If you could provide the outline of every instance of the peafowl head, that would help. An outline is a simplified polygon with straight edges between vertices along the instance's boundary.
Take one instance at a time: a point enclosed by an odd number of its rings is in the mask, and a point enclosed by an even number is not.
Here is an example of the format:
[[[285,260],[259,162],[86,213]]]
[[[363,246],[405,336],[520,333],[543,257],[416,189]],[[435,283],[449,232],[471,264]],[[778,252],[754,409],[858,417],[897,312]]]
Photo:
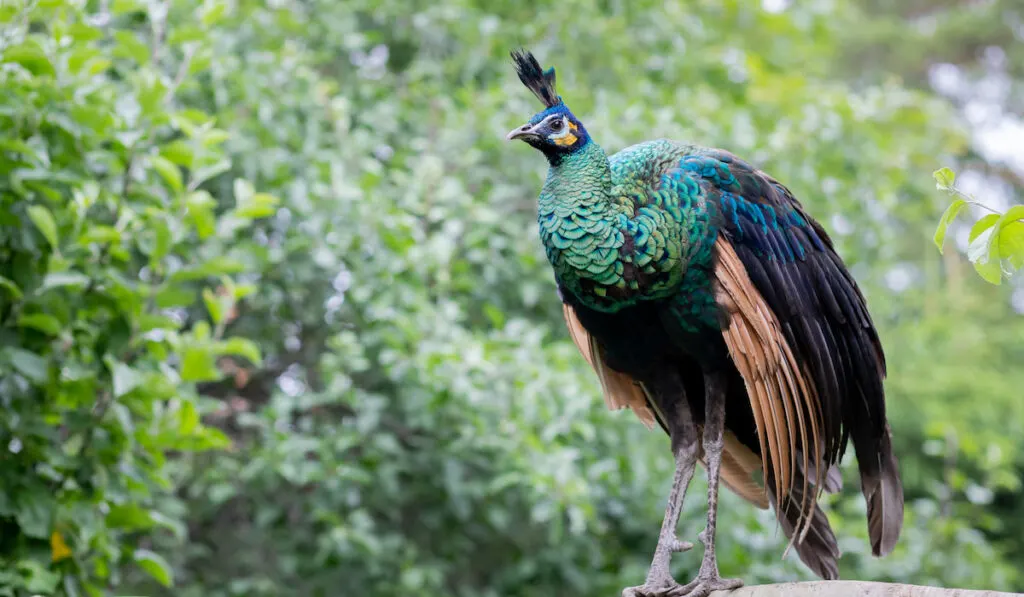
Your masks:
[[[553,67],[544,72],[535,57],[527,50],[518,50],[511,53],[520,80],[545,106],[544,110],[536,114],[526,123],[509,132],[507,136],[508,140],[519,139],[541,151],[552,164],[557,164],[562,158],[583,148],[589,141],[589,136],[582,124],[562,101],[555,91],[555,72]]]

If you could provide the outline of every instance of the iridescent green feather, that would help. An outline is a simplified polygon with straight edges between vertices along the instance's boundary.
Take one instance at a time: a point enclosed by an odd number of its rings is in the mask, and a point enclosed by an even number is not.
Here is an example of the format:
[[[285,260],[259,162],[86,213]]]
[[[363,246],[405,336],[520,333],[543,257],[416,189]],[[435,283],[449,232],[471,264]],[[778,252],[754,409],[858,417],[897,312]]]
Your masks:
[[[717,234],[700,184],[677,167],[683,157],[694,153],[692,147],[661,140],[632,146],[609,158],[593,141],[552,167],[539,199],[540,234],[559,283],[588,307],[610,313],[645,300],[672,298],[692,302],[679,313],[689,320],[693,309],[713,313],[708,273],[711,257],[710,248]]]

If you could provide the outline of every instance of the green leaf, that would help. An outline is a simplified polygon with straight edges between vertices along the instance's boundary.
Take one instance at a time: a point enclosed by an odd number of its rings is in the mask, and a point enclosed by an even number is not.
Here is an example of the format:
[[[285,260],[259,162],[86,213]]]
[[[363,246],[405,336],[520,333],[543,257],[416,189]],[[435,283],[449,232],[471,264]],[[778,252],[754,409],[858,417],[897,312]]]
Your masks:
[[[172,232],[165,217],[155,217],[151,219],[151,229],[153,233],[153,242],[150,255],[151,263],[156,264],[169,254],[173,242]]]
[[[75,456],[79,454],[84,444],[84,434],[76,434],[72,436],[63,444],[62,449],[64,453],[70,456]]]
[[[191,144],[179,139],[166,144],[161,150],[162,156],[176,164],[187,168],[191,168],[194,158],[194,152]]]
[[[163,557],[149,550],[143,549],[136,549],[133,555],[134,561],[154,579],[165,587],[171,587],[173,583],[172,571],[169,565]]]
[[[190,401],[179,401],[177,422],[178,426],[174,434],[181,437],[191,436],[201,425],[200,415],[194,404]]]
[[[57,225],[50,210],[45,206],[36,204],[28,207],[27,211],[30,218],[38,229],[54,249],[58,247],[58,232]]]
[[[934,235],[934,241],[941,254],[943,250],[944,240],[949,226],[956,217],[958,213],[967,203],[962,199],[956,198],[947,208],[940,221]]]
[[[173,282],[204,279],[206,277],[238,273],[244,270],[245,267],[243,263],[235,259],[222,255],[210,259],[200,265],[180,270],[176,272],[169,277],[169,281]]]
[[[112,64],[111,60],[103,59],[97,59],[89,61],[86,72],[88,75],[93,76],[106,71]]]
[[[254,193],[255,192],[252,184],[247,180],[240,178],[236,178],[233,183],[233,187],[234,197],[237,205],[240,205],[250,200]]]
[[[103,38],[103,33],[100,29],[79,22],[71,25],[68,30],[69,34],[76,42],[83,43],[99,40]],[[63,0],[59,3],[63,4]]]
[[[78,288],[86,286],[90,279],[82,273],[69,271],[59,272],[48,273],[39,289],[39,294],[46,290],[63,287],[74,287]]]
[[[208,289],[203,289],[202,294],[204,301],[211,318],[215,324],[220,323],[224,317],[225,309],[223,298],[218,296]]]
[[[121,240],[122,232],[113,226],[99,225],[94,225],[85,230],[83,234],[78,239],[79,244],[90,244],[94,243],[105,244],[109,243],[120,244]]]
[[[194,339],[203,342],[210,339],[212,334],[211,328],[208,322],[204,321],[199,321],[192,327],[192,335]]]
[[[214,60],[209,48],[202,48],[194,54],[191,62],[189,63],[188,70],[189,75],[195,75],[204,72],[209,69]],[[202,140],[203,144],[209,146],[211,141],[205,136]]]
[[[88,209],[94,204],[98,198],[100,193],[100,187],[94,180],[86,180],[80,187],[73,189],[73,195],[83,212]]]
[[[492,304],[488,303],[483,305],[483,311],[485,315],[490,321],[493,328],[500,329],[505,325],[505,315],[501,310],[501,309]]]
[[[190,444],[190,448],[194,450],[218,450],[226,448],[232,445],[231,439],[222,431],[214,427],[201,427],[196,433],[194,437],[195,441]]]
[[[1002,273],[998,247],[998,243],[991,242],[997,237],[994,233],[999,229],[995,226],[990,226],[979,232],[968,248],[968,257],[972,262],[978,274],[985,280],[995,285],[1001,285]]]
[[[984,229],[979,231],[978,235],[969,243],[967,254],[969,260],[974,263],[985,263],[988,259],[989,242],[993,232],[992,226],[988,226]]]
[[[978,274],[986,281],[994,285],[1000,285],[1002,280],[1002,271],[998,261],[988,261],[984,262],[974,262],[974,266]]]
[[[201,140],[204,146],[208,148],[218,145],[230,138],[230,134],[228,132],[221,129],[211,129],[204,134]]]
[[[1008,209],[1006,213],[1000,218],[1000,229],[1012,223],[1024,221],[1024,205],[1014,205]]]
[[[969,242],[973,243],[977,238],[981,234],[993,226],[1000,218],[999,214],[988,214],[979,219],[971,228],[969,236]]]
[[[999,249],[1000,255],[1010,263],[1012,267],[1019,269],[1024,268],[1024,222],[1018,221],[1014,221],[1006,224],[1002,229],[999,236]]]
[[[250,339],[238,337],[233,337],[217,344],[216,350],[220,354],[241,356],[247,359],[256,366],[260,366],[262,362],[260,351],[258,345]]]
[[[47,165],[48,159],[46,154],[34,148],[23,141],[16,139],[0,139],[0,149],[17,153],[40,165]]]
[[[197,26],[189,24],[181,24],[169,35],[168,42],[172,45],[179,45],[191,42],[196,43],[204,41],[206,36],[205,32]]]
[[[189,216],[195,227],[198,235],[200,239],[204,239],[210,236],[215,230],[215,224],[216,220],[214,210],[216,202],[208,192],[204,191],[196,191],[189,194],[186,199],[186,205]]]
[[[6,290],[10,294],[13,299],[17,300],[22,298],[23,294],[20,288],[11,280],[3,276],[0,276],[0,287]]]
[[[193,305],[196,296],[194,290],[181,286],[171,285],[160,288],[155,297],[156,305],[160,308],[184,307]]]
[[[139,330],[144,333],[149,331],[158,329],[165,330],[177,330],[181,328],[181,324],[175,319],[164,315],[145,313],[138,317]],[[190,298],[193,294],[189,292]]]
[[[34,560],[25,559],[18,562],[17,567],[19,571],[25,578],[24,588],[31,593],[49,595],[55,593],[61,579],[61,575],[48,569],[46,566]]]
[[[53,65],[43,49],[38,43],[30,40],[7,47],[0,56],[0,61],[19,64],[34,75],[39,76],[53,76],[55,72]]]
[[[51,315],[43,313],[34,313],[30,314],[24,314],[18,318],[18,326],[31,328],[53,336],[60,334],[62,326],[59,320],[55,317]]]
[[[257,287],[253,284],[230,284],[225,283],[225,286],[231,290],[236,300],[240,300],[257,292]]]
[[[221,20],[227,9],[227,4],[222,2],[214,2],[206,4],[201,12],[201,21],[204,27],[209,27],[217,23]]]
[[[38,539],[48,539],[50,535],[52,517],[56,504],[52,495],[38,489],[23,492],[18,496],[15,517],[23,533],[30,537]]]
[[[68,69],[73,73],[78,73],[86,64],[100,56],[100,52],[97,48],[90,46],[79,46],[71,51],[67,59]]]
[[[231,162],[227,159],[222,159],[214,163],[208,165],[204,165],[194,170],[191,177],[193,187],[197,186],[229,170],[231,166]]]
[[[183,381],[190,382],[216,381],[222,377],[216,366],[215,356],[209,347],[191,346],[186,348],[182,357],[181,376]]]
[[[113,382],[113,392],[115,398],[119,398],[129,393],[144,383],[145,377],[143,374],[126,364],[107,357],[106,361],[111,370]]]
[[[1017,225],[1024,221],[1024,205],[1014,205],[1004,213],[993,226],[993,232],[989,242],[989,261],[999,266],[1003,258],[1008,259],[1013,267],[1019,267],[1018,263],[1022,262],[1017,248],[1016,237],[1012,232],[1008,242],[1003,243],[1003,236],[1006,232],[1008,227]],[[1004,245],[1010,250],[1007,254],[1002,251]]]
[[[38,384],[46,383],[49,376],[48,363],[46,359],[36,354],[20,348],[9,347],[4,350],[4,355],[13,368],[30,380]]]
[[[271,216],[275,213],[280,202],[278,198],[272,195],[264,193],[254,193],[243,201],[239,201],[237,206],[233,211],[234,214],[245,219],[257,219]]]
[[[941,190],[952,190],[954,186],[956,174],[948,167],[944,167],[933,172],[933,176],[936,182],[936,187]]]
[[[137,95],[139,104],[145,116],[158,120],[166,119],[165,104],[167,98],[168,88],[163,79],[152,76],[145,76],[142,83],[137,88]]]
[[[175,193],[179,193],[183,191],[183,181],[181,172],[178,166],[166,158],[156,155],[149,158],[152,165],[168,185]]]
[[[141,41],[136,34],[130,31],[119,30],[114,32],[114,38],[119,42],[114,54],[123,57],[128,57],[133,59],[140,65],[144,65],[149,62],[150,52],[148,45]]]
[[[112,506],[106,517],[106,523],[109,527],[119,529],[132,531],[148,529],[152,527],[154,523],[153,518],[149,510],[138,505],[134,504],[120,504]]]
[[[128,13],[141,12],[145,11],[145,5],[139,0],[113,0],[110,10],[113,15],[123,15]]]

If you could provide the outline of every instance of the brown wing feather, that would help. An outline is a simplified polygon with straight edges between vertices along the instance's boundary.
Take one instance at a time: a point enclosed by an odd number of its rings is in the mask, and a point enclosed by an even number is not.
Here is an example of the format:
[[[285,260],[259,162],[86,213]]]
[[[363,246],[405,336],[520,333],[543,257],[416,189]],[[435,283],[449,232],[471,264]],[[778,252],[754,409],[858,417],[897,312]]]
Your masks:
[[[740,442],[732,432],[726,430],[724,437],[724,444],[720,472],[721,481],[735,493],[750,503],[763,510],[769,508],[769,501],[764,487],[755,481],[754,474],[762,469],[761,459],[752,451]],[[701,464],[706,467],[706,462],[701,454]]]
[[[800,511],[803,522],[792,536],[792,542],[800,542],[809,529],[822,482],[820,477],[814,480],[814,488],[808,491],[809,478],[796,474],[797,454],[802,456],[801,468],[822,474],[820,442],[821,409],[814,385],[807,382],[806,375],[787,342],[777,319],[751,281],[739,258],[728,242],[721,236],[716,243],[718,260],[715,275],[717,283],[716,300],[729,317],[723,335],[731,356],[746,385],[756,424],[766,482],[774,481],[775,502],[781,504],[791,492],[800,496]],[[794,493],[792,483],[796,477],[802,477],[802,487]],[[813,447],[813,457],[808,447]]]
[[[645,387],[630,376],[612,369],[604,362],[600,347],[579,321],[573,308],[563,303],[563,314],[571,337],[579,350],[597,374],[602,386],[605,403],[611,411],[629,407],[648,428],[653,428],[656,421],[656,415],[647,398]],[[769,505],[764,488],[755,481],[754,474],[761,470],[761,459],[742,443],[730,432],[726,430],[720,474],[723,482],[736,494],[761,509],[767,509]],[[705,464],[701,454],[701,465]],[[698,436],[698,446],[702,442]]]
[[[599,346],[578,320],[574,310],[569,304],[563,304],[563,314],[571,336],[579,350],[597,374],[602,387],[605,403],[611,411],[629,407],[649,429],[654,427],[655,416],[647,401],[643,388],[632,377],[612,369],[604,362]]]

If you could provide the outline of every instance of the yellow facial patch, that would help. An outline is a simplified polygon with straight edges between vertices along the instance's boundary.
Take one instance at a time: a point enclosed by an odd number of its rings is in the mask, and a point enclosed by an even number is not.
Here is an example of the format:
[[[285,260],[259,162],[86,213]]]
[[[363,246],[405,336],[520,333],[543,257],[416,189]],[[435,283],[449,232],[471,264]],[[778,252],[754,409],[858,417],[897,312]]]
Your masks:
[[[561,147],[569,147],[575,144],[580,138],[573,133],[579,131],[578,126],[563,116],[560,121],[566,125],[564,129],[555,134],[549,135],[548,139],[555,144]]]
[[[560,137],[553,139],[553,141],[556,145],[565,147],[575,144],[578,139],[575,135],[568,131],[566,134]]]

